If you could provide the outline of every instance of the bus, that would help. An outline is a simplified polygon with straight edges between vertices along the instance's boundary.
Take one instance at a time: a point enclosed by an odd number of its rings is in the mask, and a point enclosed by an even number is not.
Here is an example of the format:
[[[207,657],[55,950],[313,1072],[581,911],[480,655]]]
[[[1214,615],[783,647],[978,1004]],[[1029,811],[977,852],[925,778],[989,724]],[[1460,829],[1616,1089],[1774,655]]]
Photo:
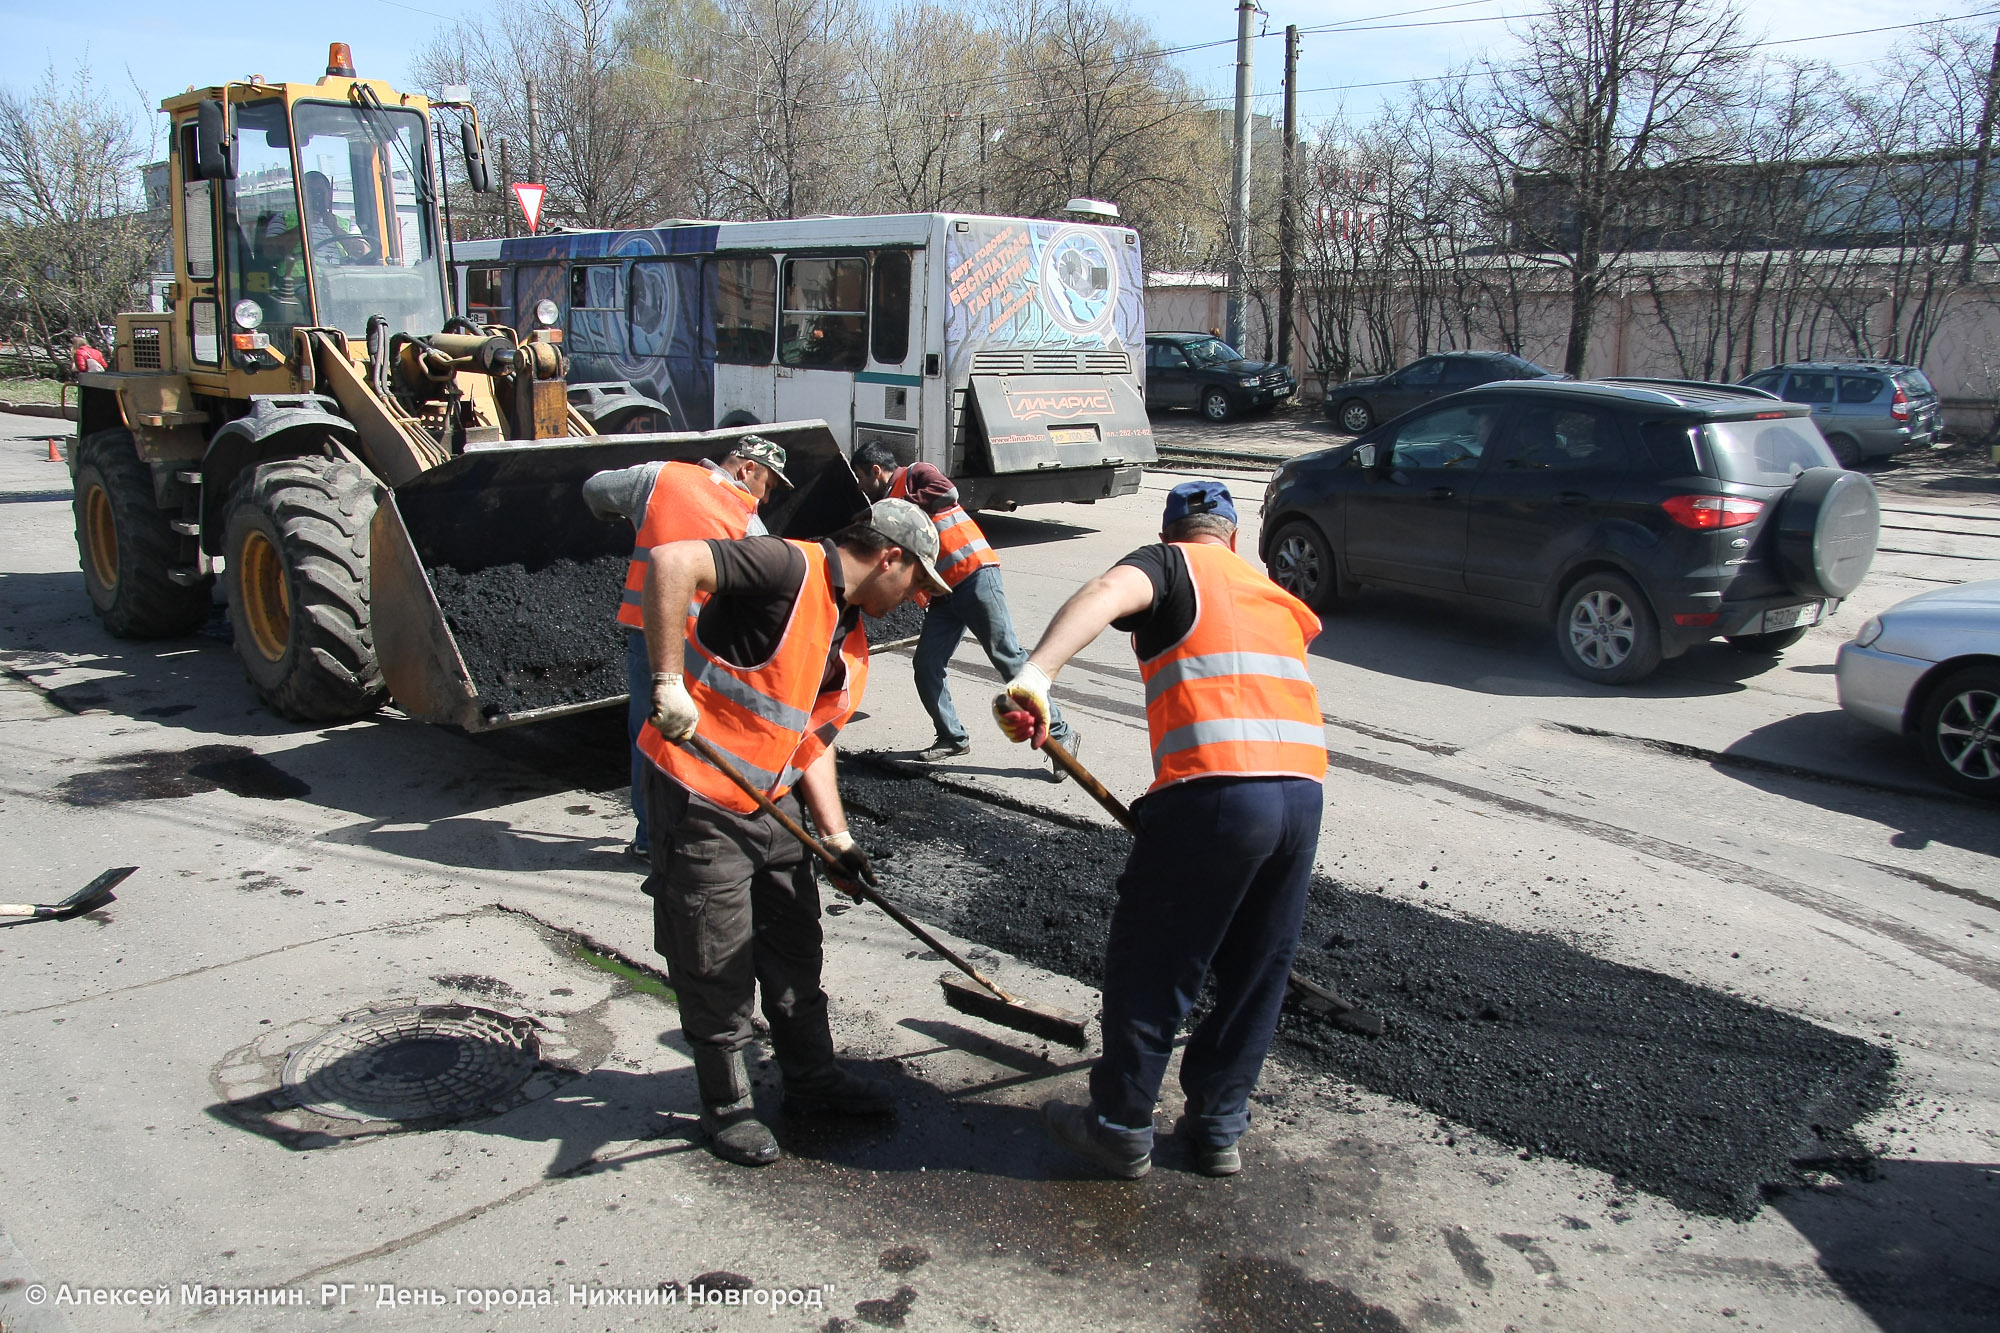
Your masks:
[[[1139,237],[1128,227],[950,213],[751,222],[673,222],[641,230],[596,230],[456,243],[453,262],[458,309],[474,322],[527,330],[558,327],[572,363],[570,400],[602,430],[694,430],[808,419],[825,420],[846,453],[874,440],[888,444],[901,462],[932,462],[954,480],[968,508],[1009,510],[1027,504],[1104,499],[1132,493],[1156,451],[1144,405],[1144,296]]]

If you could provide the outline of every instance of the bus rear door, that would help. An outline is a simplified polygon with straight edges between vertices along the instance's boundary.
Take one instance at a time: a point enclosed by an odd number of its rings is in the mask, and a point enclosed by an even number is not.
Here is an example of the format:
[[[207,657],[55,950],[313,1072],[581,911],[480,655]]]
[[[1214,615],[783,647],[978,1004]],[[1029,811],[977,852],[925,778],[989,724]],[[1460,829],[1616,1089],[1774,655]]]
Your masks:
[[[925,304],[925,250],[900,248],[877,251],[872,257],[866,368],[856,374],[854,395],[855,447],[871,441],[887,442],[904,465],[919,460],[924,427],[921,398]],[[942,467],[949,460],[940,457],[925,459]]]

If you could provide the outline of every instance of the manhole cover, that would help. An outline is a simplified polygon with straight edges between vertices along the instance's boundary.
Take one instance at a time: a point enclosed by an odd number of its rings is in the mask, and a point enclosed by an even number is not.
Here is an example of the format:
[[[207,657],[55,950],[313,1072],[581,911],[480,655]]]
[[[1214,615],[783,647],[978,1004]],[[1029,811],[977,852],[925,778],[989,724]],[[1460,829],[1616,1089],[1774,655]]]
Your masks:
[[[539,1029],[533,1020],[466,1005],[418,1005],[360,1014],[291,1052],[282,1069],[281,1085],[297,1106],[340,1120],[404,1122],[462,1117],[504,1100],[530,1078],[541,1058]]]

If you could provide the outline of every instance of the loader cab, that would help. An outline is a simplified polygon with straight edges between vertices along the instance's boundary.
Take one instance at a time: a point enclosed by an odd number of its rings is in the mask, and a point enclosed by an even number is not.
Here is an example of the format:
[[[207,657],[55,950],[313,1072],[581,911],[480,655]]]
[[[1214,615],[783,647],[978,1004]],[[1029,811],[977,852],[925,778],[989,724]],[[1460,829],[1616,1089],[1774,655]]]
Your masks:
[[[356,341],[365,338],[371,315],[382,315],[389,334],[434,335],[447,320],[424,100],[356,79],[329,76],[314,84],[231,84],[170,99],[177,263],[176,366],[232,397],[288,390],[296,327],[334,328]],[[221,172],[214,159],[217,128],[226,138]]]

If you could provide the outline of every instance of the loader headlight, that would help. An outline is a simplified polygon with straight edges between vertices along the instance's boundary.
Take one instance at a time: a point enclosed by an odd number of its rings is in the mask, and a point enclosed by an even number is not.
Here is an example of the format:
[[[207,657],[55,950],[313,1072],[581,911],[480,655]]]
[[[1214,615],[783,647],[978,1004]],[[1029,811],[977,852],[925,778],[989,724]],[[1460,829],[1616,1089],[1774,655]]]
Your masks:
[[[234,321],[239,328],[246,330],[254,330],[260,326],[264,318],[263,307],[253,299],[246,298],[237,302],[232,311]]]
[[[553,299],[543,298],[536,304],[534,312],[537,323],[545,327],[553,327],[557,324],[560,312],[557,304]]]

